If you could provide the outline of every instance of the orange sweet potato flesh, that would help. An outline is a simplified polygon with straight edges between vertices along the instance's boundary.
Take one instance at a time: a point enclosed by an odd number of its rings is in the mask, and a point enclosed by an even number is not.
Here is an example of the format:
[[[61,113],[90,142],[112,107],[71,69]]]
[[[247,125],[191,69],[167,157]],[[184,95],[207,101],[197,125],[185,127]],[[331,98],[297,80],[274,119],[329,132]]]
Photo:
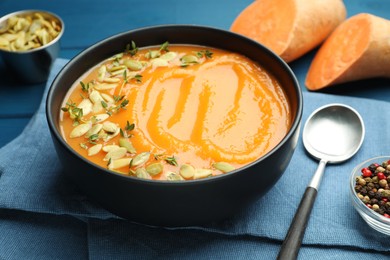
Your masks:
[[[340,23],[346,19],[346,8],[341,0],[257,0],[251,4],[238,15],[232,24],[230,30],[248,37],[264,45],[269,48],[282,58],[285,62],[290,62],[300,57],[308,52],[322,43],[325,39]]]
[[[365,13],[361,13],[351,17],[340,25],[330,36],[319,49],[314,58],[308,71],[305,83],[306,87],[310,90],[318,90],[333,85],[363,79],[378,77],[390,77],[390,21],[380,17]]]

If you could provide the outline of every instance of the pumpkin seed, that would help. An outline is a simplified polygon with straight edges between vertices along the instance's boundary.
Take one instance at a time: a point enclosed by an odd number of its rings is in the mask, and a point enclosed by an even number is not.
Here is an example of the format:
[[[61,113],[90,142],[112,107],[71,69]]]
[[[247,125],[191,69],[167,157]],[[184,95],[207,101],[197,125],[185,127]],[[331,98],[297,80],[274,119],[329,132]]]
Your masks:
[[[130,164],[131,160],[131,158],[120,158],[122,159],[111,160],[110,164],[108,166],[109,169],[113,170],[128,166]]]
[[[198,58],[194,55],[184,55],[180,60],[185,64],[198,63]]]
[[[103,79],[103,82],[108,83],[117,83],[121,80],[118,78],[114,77],[108,78],[110,77],[107,77]]]
[[[209,169],[197,169],[195,170],[194,179],[199,179],[208,177],[212,176],[213,171]]]
[[[179,172],[182,177],[186,179],[190,179],[193,178],[195,174],[195,170],[193,166],[186,164],[184,164],[180,167],[180,171]]]
[[[120,148],[120,146],[116,145],[106,145],[101,149],[105,152],[109,152],[116,149]]]
[[[98,70],[98,81],[102,82],[104,79],[105,78],[107,69],[105,65],[102,65]]]
[[[103,160],[105,161],[114,160],[122,158],[126,155],[127,151],[125,148],[121,147],[112,150],[107,153]]]
[[[102,102],[100,102],[104,100],[103,99],[99,92],[95,90],[92,90],[90,94],[89,93],[89,98],[93,104],[93,108],[92,109],[94,113],[97,113],[103,110]]]
[[[92,102],[88,99],[83,99],[79,104],[77,107],[81,109],[82,109],[83,113],[83,116],[85,116],[89,114],[91,111],[92,113],[92,109],[93,105]]]
[[[151,177],[148,173],[145,168],[137,168],[135,172],[135,174],[138,178],[147,179],[151,179]]]
[[[165,60],[167,61],[171,61],[176,58],[177,54],[176,52],[168,52],[160,56],[160,58]]]
[[[117,131],[118,127],[115,123],[109,121],[105,121],[103,124],[103,130],[107,132],[108,133],[115,133]]]
[[[169,181],[180,181],[184,180],[180,175],[174,172],[170,172],[166,175],[166,179]]]
[[[119,66],[114,66],[109,69],[110,72],[119,71],[117,70],[122,70],[126,69],[126,66],[122,65],[117,65]]]
[[[150,152],[143,152],[135,156],[132,160],[130,164],[131,167],[136,166],[137,166],[141,165],[145,163],[149,160],[150,156]]]
[[[102,129],[98,134],[98,138],[101,139],[105,140],[107,138],[108,134]]]
[[[126,138],[120,138],[119,141],[119,146],[126,148],[129,153],[135,154],[136,152],[136,150],[133,145],[131,141]]]
[[[145,54],[145,57],[148,59],[153,59],[159,57],[161,55],[160,51],[156,50],[153,50],[149,51],[149,52]]]
[[[89,95],[89,99],[93,102],[91,103],[97,104],[95,103],[101,104],[101,101],[103,101],[103,99],[99,92],[95,90],[92,90],[90,94]]]
[[[96,124],[92,126],[91,129],[90,128],[86,134],[87,139],[88,138],[93,135],[98,134],[102,129],[103,125],[101,124]]]
[[[116,70],[112,72],[111,73],[112,76],[123,75],[124,71],[128,70],[126,69],[122,69],[120,70]]]
[[[95,103],[94,102],[93,107],[92,109],[94,113],[98,113],[102,111],[103,110],[104,110],[103,106],[101,102],[97,102],[99,103]]]
[[[110,58],[108,59],[112,61],[113,60],[117,60],[122,58],[123,57],[123,53],[118,53],[120,54],[117,54],[113,56]]]
[[[61,25],[52,19],[44,18],[39,12],[35,12],[32,14],[26,15],[25,17],[15,16],[9,18],[0,28],[0,49],[15,51],[24,51],[40,47],[48,43],[58,36],[61,30]]]
[[[142,63],[136,60],[132,60],[128,59],[130,60],[125,60],[124,63],[125,66],[132,71],[138,71],[142,70],[143,66]]]
[[[109,118],[109,115],[105,113],[101,114],[98,114],[94,116],[92,120],[93,120],[93,123],[98,123],[102,122],[108,118]]]
[[[93,146],[88,149],[88,156],[93,156],[100,152],[102,148],[102,144],[97,144]]]
[[[102,98],[107,102],[110,103],[114,103],[115,101],[113,97],[112,96],[105,93],[101,93]]]
[[[168,66],[168,61],[160,58],[154,58],[156,59],[152,59],[151,62],[154,67],[164,67]]]
[[[163,165],[161,163],[157,162],[155,163],[150,164],[146,167],[146,171],[152,176],[153,176],[157,175],[163,171]]]
[[[212,166],[218,170],[220,170],[220,171],[225,173],[228,172],[235,170],[235,167],[228,163],[224,162],[217,162],[212,165]]]
[[[106,134],[102,137],[104,142],[106,142],[115,137],[120,133],[120,129],[118,126],[117,129],[114,133],[108,133],[103,130],[103,132]]]
[[[105,82],[94,85],[94,88],[97,90],[110,90],[115,88],[119,85],[115,83],[103,83]],[[118,80],[119,82],[119,79]]]
[[[84,124],[80,124],[73,129],[70,134],[70,138],[76,138],[82,136],[88,132],[91,129],[92,125],[91,123],[82,123]]]

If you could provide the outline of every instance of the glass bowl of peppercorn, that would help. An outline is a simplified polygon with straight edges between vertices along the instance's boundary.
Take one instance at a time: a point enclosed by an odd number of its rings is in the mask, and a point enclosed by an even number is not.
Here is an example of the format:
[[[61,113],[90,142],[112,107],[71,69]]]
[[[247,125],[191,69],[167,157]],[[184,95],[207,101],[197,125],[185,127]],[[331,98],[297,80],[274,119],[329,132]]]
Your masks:
[[[390,187],[389,189],[390,181],[390,156],[379,156],[381,157],[376,157],[363,162],[355,167],[352,172],[350,180],[350,187],[352,203],[357,211],[370,227],[384,234],[390,235]]]

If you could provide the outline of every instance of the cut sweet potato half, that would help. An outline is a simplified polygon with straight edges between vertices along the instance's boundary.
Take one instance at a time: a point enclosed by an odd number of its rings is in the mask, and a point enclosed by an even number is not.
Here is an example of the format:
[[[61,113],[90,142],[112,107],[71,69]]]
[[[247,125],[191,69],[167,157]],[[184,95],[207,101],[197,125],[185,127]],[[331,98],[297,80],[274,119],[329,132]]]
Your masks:
[[[390,21],[380,17],[365,13],[361,13],[350,18],[341,24],[330,36],[319,49],[314,58],[308,71],[305,83],[306,87],[310,90],[318,90],[333,85],[363,79],[378,77],[390,77]]]
[[[346,19],[346,9],[342,0],[257,0],[251,4],[238,15],[231,26],[230,30],[248,37],[264,45],[269,48],[287,62],[295,60],[322,43],[325,39],[340,23]]]

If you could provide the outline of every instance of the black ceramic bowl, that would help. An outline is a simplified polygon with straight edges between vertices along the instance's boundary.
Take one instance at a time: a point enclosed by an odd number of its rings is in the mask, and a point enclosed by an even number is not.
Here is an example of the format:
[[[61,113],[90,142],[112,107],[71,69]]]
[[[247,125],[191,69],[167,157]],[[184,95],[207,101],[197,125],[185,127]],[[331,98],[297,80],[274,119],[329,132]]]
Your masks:
[[[145,28],[122,33],[101,41],[82,52],[69,62],[60,72],[52,83],[47,99],[47,118],[53,141],[60,160],[67,175],[85,194],[105,208],[119,216],[140,223],[159,226],[183,226],[203,224],[224,219],[230,217],[267,192],[278,180],[282,175],[289,163],[297,144],[303,104],[301,89],[294,75],[288,66],[276,55],[268,49],[249,39],[231,32],[213,28],[189,25],[171,25]],[[166,182],[140,179],[119,174],[93,164],[79,155],[65,142],[60,133],[59,124],[60,107],[69,88],[82,74],[95,65],[105,59],[123,51],[125,46],[133,40],[139,46],[159,45],[167,40],[169,43],[194,44],[218,48],[240,53],[259,63],[275,76],[283,87],[289,98],[293,120],[291,128],[287,134],[279,144],[264,156],[249,165],[219,176],[205,179],[176,182]]]

